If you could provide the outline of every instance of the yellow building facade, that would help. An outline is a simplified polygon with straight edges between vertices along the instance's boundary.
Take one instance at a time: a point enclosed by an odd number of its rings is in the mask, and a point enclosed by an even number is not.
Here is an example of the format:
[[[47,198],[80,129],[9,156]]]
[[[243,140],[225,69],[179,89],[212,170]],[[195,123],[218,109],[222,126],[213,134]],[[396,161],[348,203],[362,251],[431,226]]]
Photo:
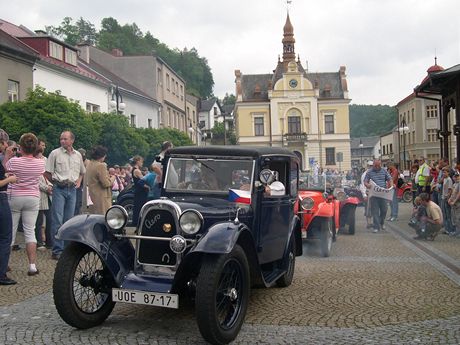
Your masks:
[[[279,59],[273,74],[244,75],[239,69],[235,71],[236,92],[235,123],[239,145],[270,146],[285,147],[297,154],[301,160],[303,169],[308,171],[315,161],[324,169],[343,170],[351,169],[349,114],[349,106],[348,91],[344,65],[338,72],[326,73],[309,73],[295,56],[293,28],[288,14],[284,28],[283,45],[283,59]]]

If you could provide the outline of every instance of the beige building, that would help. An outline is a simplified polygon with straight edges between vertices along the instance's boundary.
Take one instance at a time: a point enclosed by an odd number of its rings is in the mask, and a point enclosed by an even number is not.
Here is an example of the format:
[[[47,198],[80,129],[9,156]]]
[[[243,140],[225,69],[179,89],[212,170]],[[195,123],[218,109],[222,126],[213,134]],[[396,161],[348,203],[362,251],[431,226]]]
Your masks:
[[[349,101],[345,69],[342,65],[338,72],[324,73],[310,73],[303,66],[295,54],[295,42],[293,28],[288,14],[284,28],[283,45],[283,59],[279,59],[273,74],[244,75],[239,69],[235,71],[237,100],[234,112],[237,138],[240,145],[270,146],[285,147],[297,154],[302,162],[302,168],[308,170],[313,163],[317,162],[324,168],[347,170],[351,169],[349,117]]]
[[[399,138],[395,144],[398,151],[395,156],[399,157],[401,168],[409,169],[414,160],[422,156],[429,161],[439,160],[440,156],[440,142],[439,137],[441,96],[433,94],[419,93],[416,95],[414,91],[396,105],[398,112],[398,124]],[[449,157],[455,158],[456,141],[454,136],[449,145]],[[428,74],[435,73],[444,69],[436,63],[427,70]],[[451,111],[448,116],[449,125],[455,123],[455,112]],[[404,153],[405,152],[406,161],[404,164]],[[427,77],[424,78],[423,83]]]
[[[186,119],[185,80],[178,75],[166,62],[157,56],[153,55],[139,56],[124,56],[121,49],[113,49],[111,54],[92,46],[86,45],[79,45],[80,55],[83,60],[87,61],[91,68],[97,70],[101,67],[113,74],[128,82],[147,96],[152,98],[156,103],[152,113],[157,116],[152,127],[157,128],[175,128],[187,133],[188,127]]]
[[[395,145],[395,143],[398,139],[398,132],[396,127],[394,129],[380,136],[380,157],[383,164],[385,165],[390,162],[399,162],[399,156],[397,151],[398,145]]]
[[[34,64],[39,57],[39,54],[22,42],[16,39],[0,29],[0,103],[20,101],[26,99],[27,91],[33,87],[33,68]]]

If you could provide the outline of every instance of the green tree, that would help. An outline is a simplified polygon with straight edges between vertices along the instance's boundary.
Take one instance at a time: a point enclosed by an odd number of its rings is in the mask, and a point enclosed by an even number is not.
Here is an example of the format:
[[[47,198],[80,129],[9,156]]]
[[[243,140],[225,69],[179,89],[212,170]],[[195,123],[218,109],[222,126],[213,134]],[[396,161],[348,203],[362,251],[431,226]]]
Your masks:
[[[350,115],[349,119],[350,123],[350,136],[353,138],[380,135],[391,131],[397,124],[397,108],[386,105],[378,105],[350,105],[349,109]]]
[[[94,45],[97,40],[97,31],[94,25],[90,22],[80,17],[80,19],[74,23],[73,19],[70,17],[65,17],[59,26],[46,26],[45,29],[47,33],[58,38],[63,40],[67,43],[71,45],[75,45],[83,42],[88,43]]]
[[[0,106],[0,122],[2,126],[10,135],[11,139],[18,140],[23,133],[32,132],[47,142],[48,146],[48,150],[59,146],[59,138],[62,131],[67,130],[72,130],[76,137],[74,146],[88,148],[97,143],[99,134],[97,130],[92,126],[92,120],[90,116],[84,112],[79,104],[68,100],[57,92],[55,93],[47,93],[42,87],[37,87],[34,91],[29,91],[27,97],[24,101],[20,102],[5,103]]]
[[[236,96],[234,94],[230,94],[226,93],[221,103],[223,105],[234,105],[236,102]]]
[[[236,145],[236,137],[235,132],[231,129],[227,129],[225,133],[224,122],[220,123],[216,122],[212,130],[211,129],[212,135],[212,144],[217,145],[223,145],[226,141],[226,145]],[[224,134],[225,136],[225,140],[224,139]]]

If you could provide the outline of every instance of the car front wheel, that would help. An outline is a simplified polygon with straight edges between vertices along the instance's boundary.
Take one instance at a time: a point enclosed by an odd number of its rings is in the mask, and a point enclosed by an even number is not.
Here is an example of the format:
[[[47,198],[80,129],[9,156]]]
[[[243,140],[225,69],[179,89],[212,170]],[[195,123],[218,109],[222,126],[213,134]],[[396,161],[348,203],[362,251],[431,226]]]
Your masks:
[[[330,218],[326,218],[328,219],[323,220],[321,225],[320,240],[320,248],[321,256],[325,257],[329,257],[331,251],[333,239],[333,226],[332,221]]]
[[[412,202],[412,191],[410,190],[405,190],[403,193],[403,194],[402,198],[404,202],[408,203]]]
[[[54,276],[53,287],[54,302],[57,310],[62,319],[71,326],[82,329],[85,329],[99,325],[109,316],[115,304],[112,300],[110,293],[112,285],[112,278],[110,274],[99,256],[94,250],[87,246],[77,243],[70,243],[65,249],[57,264]]]
[[[227,344],[236,338],[243,323],[246,313],[249,300],[250,284],[249,265],[244,251],[238,244],[233,249],[229,254],[217,255],[208,254],[203,257],[202,265],[197,280],[197,288],[195,304],[197,322],[201,333],[204,339],[213,344]]]

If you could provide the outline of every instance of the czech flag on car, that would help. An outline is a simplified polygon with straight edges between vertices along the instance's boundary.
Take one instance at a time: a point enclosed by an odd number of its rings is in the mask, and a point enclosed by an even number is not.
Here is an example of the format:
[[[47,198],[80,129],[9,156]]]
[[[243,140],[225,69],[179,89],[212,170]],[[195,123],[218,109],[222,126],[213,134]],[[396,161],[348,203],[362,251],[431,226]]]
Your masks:
[[[246,191],[237,189],[229,189],[229,196],[228,200],[233,202],[247,204],[251,204],[251,195],[250,191]]]

